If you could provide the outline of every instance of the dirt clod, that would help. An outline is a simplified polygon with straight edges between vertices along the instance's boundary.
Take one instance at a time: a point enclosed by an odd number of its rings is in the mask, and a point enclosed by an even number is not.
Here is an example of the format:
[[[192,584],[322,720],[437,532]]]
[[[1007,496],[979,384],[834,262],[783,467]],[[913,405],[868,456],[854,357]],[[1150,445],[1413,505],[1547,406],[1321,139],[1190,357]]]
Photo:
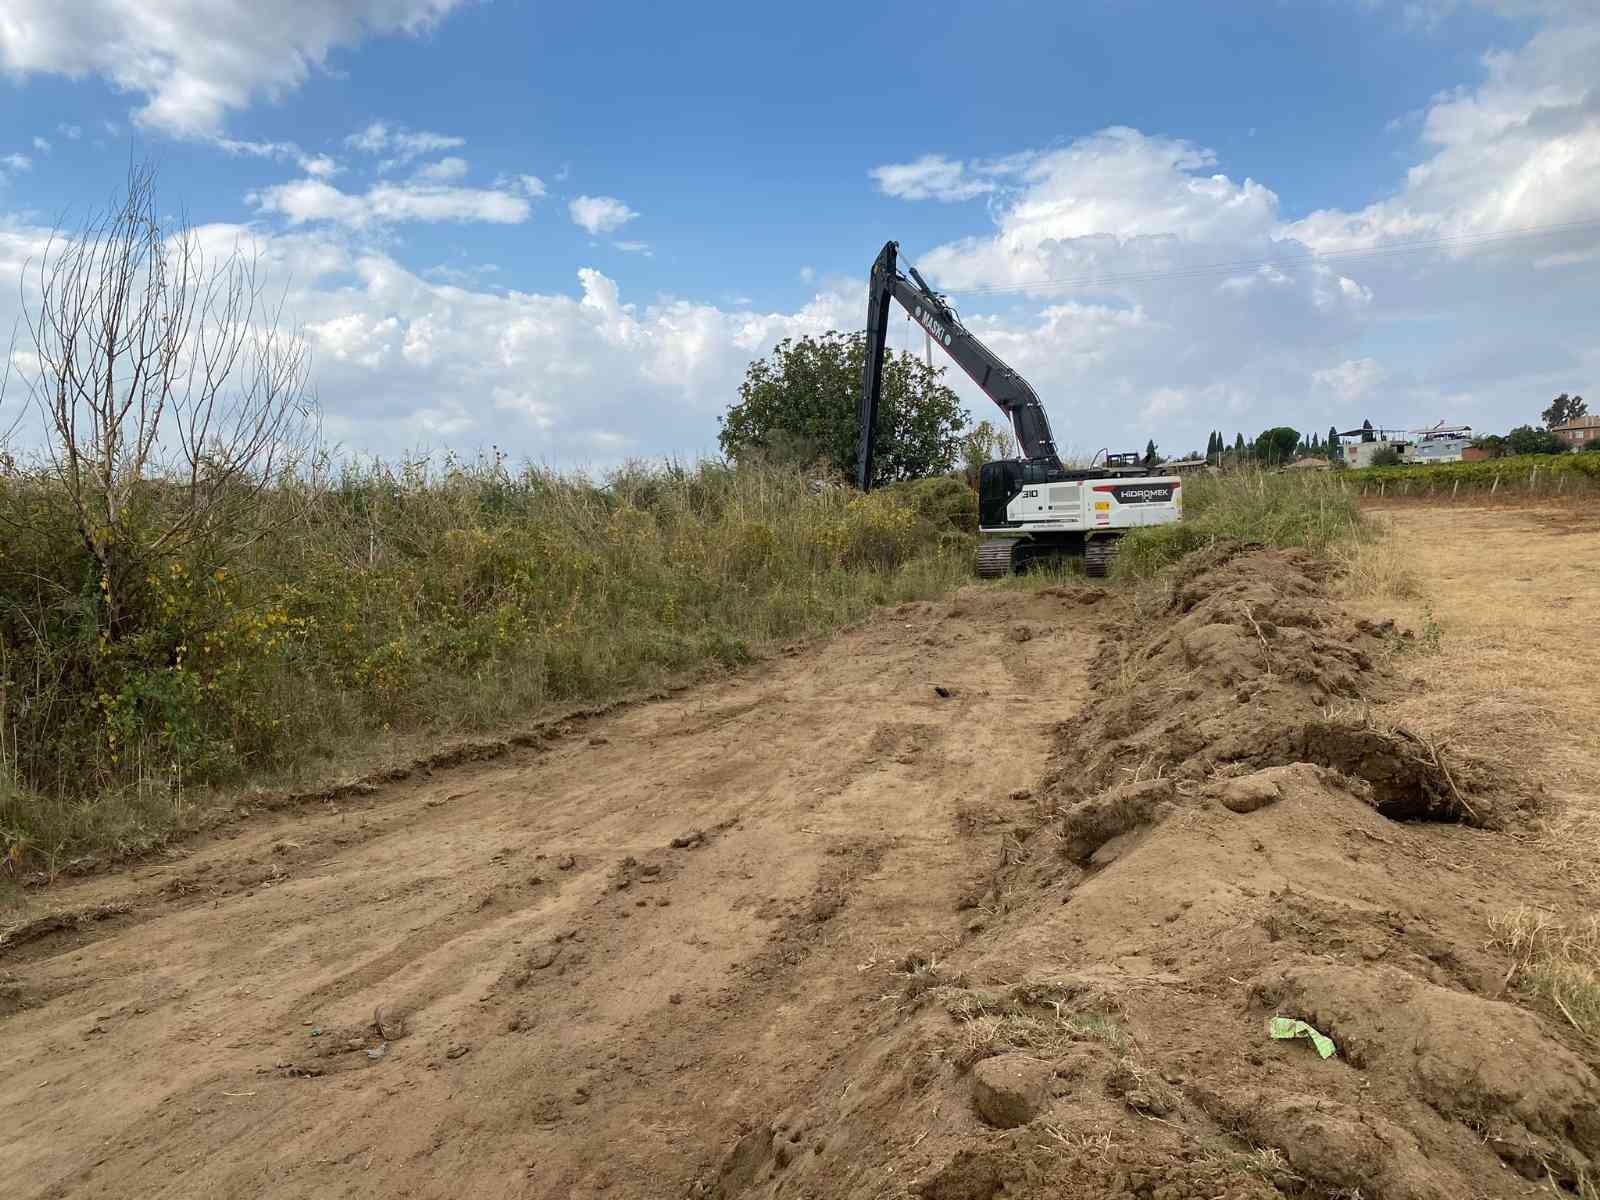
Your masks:
[[[993,1127],[1005,1129],[1027,1124],[1036,1117],[1048,1098],[1051,1067],[1047,1062],[1021,1054],[1004,1054],[982,1060],[975,1065],[972,1074],[973,1099],[979,1115]]]
[[[1279,800],[1281,796],[1281,788],[1277,782],[1263,774],[1256,774],[1228,780],[1217,789],[1221,804],[1230,811],[1241,814],[1250,813]]]

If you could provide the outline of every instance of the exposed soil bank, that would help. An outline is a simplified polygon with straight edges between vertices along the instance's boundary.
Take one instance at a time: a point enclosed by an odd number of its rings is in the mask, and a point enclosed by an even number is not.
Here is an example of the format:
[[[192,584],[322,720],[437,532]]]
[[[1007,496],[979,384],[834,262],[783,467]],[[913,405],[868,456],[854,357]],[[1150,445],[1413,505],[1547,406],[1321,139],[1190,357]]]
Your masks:
[[[1534,796],[1505,771],[1442,750],[1371,715],[1367,703],[1394,690],[1385,665],[1400,630],[1350,619],[1328,598],[1323,564],[1300,554],[1227,546],[1191,561],[1169,596],[1109,612],[1086,707],[1058,731],[1058,753],[1038,795],[995,816],[1018,821],[986,886],[970,895],[962,941],[911,948],[872,1029],[815,1091],[747,1134],[703,1190],[724,1196],[867,1197],[1138,1197],[1142,1200],[1267,1197],[1421,1198],[1546,1196],[1590,1178],[1600,1149],[1600,1091],[1594,1049],[1558,1016],[1520,1008],[1504,990],[1507,962],[1485,948],[1488,916],[1521,902],[1561,899],[1507,828],[1515,828]],[[1337,1054],[1323,1061],[1307,1039],[1269,1039],[1270,1017],[1301,1019],[1335,1040]]]

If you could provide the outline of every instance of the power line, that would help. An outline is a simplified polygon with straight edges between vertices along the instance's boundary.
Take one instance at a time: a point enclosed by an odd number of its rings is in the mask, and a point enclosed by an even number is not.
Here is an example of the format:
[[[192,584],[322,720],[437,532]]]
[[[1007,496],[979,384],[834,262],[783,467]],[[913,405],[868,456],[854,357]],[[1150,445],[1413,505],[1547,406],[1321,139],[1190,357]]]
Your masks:
[[[1158,270],[1051,278],[1019,284],[1003,284],[951,289],[951,294],[968,297],[1042,290],[1058,290],[1195,278],[1267,267],[1290,268],[1326,262],[1357,262],[1432,249],[1480,246],[1590,229],[1600,229],[1600,217],[1528,227],[1495,233],[1455,235],[1384,246],[1271,258],[1252,259]]]

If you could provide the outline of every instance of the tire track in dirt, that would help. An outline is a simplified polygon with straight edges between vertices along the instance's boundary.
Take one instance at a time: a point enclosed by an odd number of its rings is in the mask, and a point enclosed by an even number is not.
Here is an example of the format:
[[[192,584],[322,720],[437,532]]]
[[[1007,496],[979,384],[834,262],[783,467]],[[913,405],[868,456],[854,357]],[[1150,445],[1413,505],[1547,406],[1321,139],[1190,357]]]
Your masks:
[[[1069,717],[1096,642],[1087,613],[1067,597],[970,588],[955,604],[901,606],[818,648],[664,700],[584,722],[578,733],[501,758],[252,821],[174,862],[58,887],[42,898],[55,911],[128,904],[130,911],[49,934],[0,958],[0,1025],[0,1111],[23,1196],[551,1196],[683,1194],[752,1122],[768,1119],[822,1071],[882,1004],[883,964],[963,936],[957,902],[988,866],[956,830],[961,814],[1000,813],[1043,769],[1048,727]]]

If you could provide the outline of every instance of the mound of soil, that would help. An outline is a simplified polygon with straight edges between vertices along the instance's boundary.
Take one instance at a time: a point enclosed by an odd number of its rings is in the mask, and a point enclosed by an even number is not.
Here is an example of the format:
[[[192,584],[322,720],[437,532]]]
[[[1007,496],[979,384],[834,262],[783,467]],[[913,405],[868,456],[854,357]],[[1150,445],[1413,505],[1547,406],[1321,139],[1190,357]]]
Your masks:
[[[1351,619],[1326,599],[1327,561],[1304,551],[1263,549],[1230,542],[1189,556],[1155,620],[1113,619],[1094,667],[1095,699],[1085,718],[1070,725],[1060,749],[1060,765],[1046,784],[1064,805],[1099,796],[1111,786],[1161,778],[1180,786],[1293,762],[1314,762],[1369,784],[1371,803],[1392,818],[1458,821],[1493,827],[1507,819],[1488,796],[1511,789],[1484,765],[1461,760],[1405,730],[1375,724],[1368,702],[1384,699],[1394,685],[1375,665],[1403,635],[1395,627]],[[1105,825],[1105,817],[1086,813],[1084,819]]]
[[[1508,962],[1486,946],[1486,917],[1551,890],[1495,829],[1515,818],[1518,802],[1494,771],[1373,718],[1366,707],[1395,689],[1385,664],[1396,630],[1353,622],[1328,598],[1326,564],[1308,554],[1229,545],[1192,557],[1156,613],[1116,600],[1101,605],[1112,631],[1094,669],[1091,701],[1065,729],[1051,771],[1031,801],[1032,830],[1009,830],[989,885],[968,899],[950,943],[904,954],[875,1016],[813,1092],[751,1128],[697,1194],[726,1197],[1133,1198],[1137,1200],[1528,1197],[1591,1187],[1600,1153],[1600,1082],[1596,1049],[1554,1014],[1519,1008],[1504,991]],[[1271,1039],[1272,1017],[1302,1020],[1333,1039],[1337,1052],[1323,1060],[1306,1039]],[[984,837],[981,823],[966,821],[955,836]]]

